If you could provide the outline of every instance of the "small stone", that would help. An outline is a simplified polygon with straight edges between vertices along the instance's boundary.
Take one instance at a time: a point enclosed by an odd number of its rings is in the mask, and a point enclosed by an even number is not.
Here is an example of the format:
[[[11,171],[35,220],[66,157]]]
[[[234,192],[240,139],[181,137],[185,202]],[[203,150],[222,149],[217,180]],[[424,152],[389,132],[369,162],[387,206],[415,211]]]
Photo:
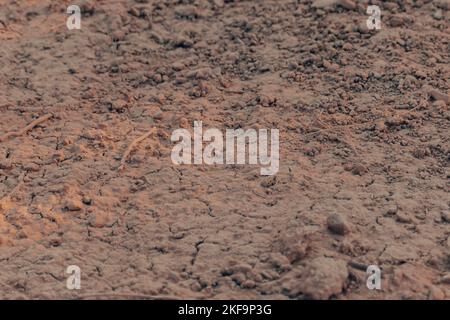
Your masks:
[[[58,152],[55,152],[52,156],[53,161],[56,162],[61,162],[65,160],[65,156],[64,152],[60,151],[56,151]]]
[[[354,164],[351,170],[352,174],[361,176],[368,172],[368,168],[361,164]]]
[[[188,129],[189,127],[189,121],[185,118],[184,117],[179,120],[179,124],[180,128]]]
[[[194,43],[193,42],[191,39],[185,36],[180,35],[175,38],[171,40],[171,43],[174,48],[188,48],[192,47]]]
[[[112,40],[116,42],[121,41],[123,41],[124,40],[126,36],[125,32],[124,32],[121,30],[118,30],[114,31],[112,36]]]
[[[82,209],[83,208],[83,204],[81,201],[74,199],[70,199],[66,201],[65,205],[65,209],[69,210],[70,211],[78,211]]]
[[[307,236],[297,231],[293,231],[287,230],[275,241],[275,248],[279,250],[289,261],[291,263],[298,261],[305,257],[310,249],[310,241]]]
[[[335,213],[330,215],[327,219],[327,226],[330,231],[335,234],[342,235],[344,235],[350,232],[350,228],[347,222],[344,217],[343,217],[339,214]]]
[[[379,132],[385,132],[387,128],[386,125],[383,121],[380,121],[375,124],[375,130]]]
[[[157,73],[155,73],[152,77],[153,81],[155,81],[157,83],[161,83],[163,82],[163,78],[161,74]]]
[[[426,92],[433,100],[438,101],[440,100],[445,102],[446,104],[450,103],[450,97],[449,95],[442,92],[427,85],[424,88]]]
[[[224,7],[224,1],[222,0],[213,0],[213,4],[218,7],[220,8]]]
[[[398,212],[396,214],[396,221],[402,223],[412,223],[413,221],[411,217],[404,213]]]
[[[445,222],[450,223],[450,212],[445,212],[445,211],[441,213],[442,220]]]
[[[210,78],[212,76],[213,72],[210,68],[201,68],[196,70],[195,70],[188,73],[187,76],[189,78],[200,80],[206,80]]]
[[[8,170],[12,169],[13,165],[12,160],[10,159],[4,159],[6,160],[1,160],[0,163],[0,169],[4,170]]]
[[[416,77],[423,79],[427,78],[427,76],[426,72],[425,72],[421,70],[415,70],[415,73]]]
[[[348,42],[344,44],[342,48],[347,51],[353,50],[354,46],[350,43],[349,44]]]
[[[190,289],[195,292],[198,292],[202,290],[201,284],[197,281],[193,282],[190,286]]]
[[[155,97],[155,101],[159,103],[160,104],[165,104],[166,100],[166,99],[165,95],[161,94],[159,94]]]
[[[333,7],[337,4],[338,1],[336,0],[316,0],[312,3],[312,7],[319,9],[321,9]]]
[[[83,204],[88,205],[92,205],[92,201],[93,202],[91,198],[87,196],[84,196],[82,200]]]
[[[386,211],[386,215],[391,216],[391,215],[395,215],[398,211],[398,206],[396,205],[392,205],[394,206],[390,206]]]
[[[64,240],[60,237],[52,237],[51,239],[50,237],[49,244],[50,246],[57,247],[61,245],[63,241]]]
[[[246,280],[242,285],[242,287],[247,289],[251,289],[255,288],[256,284],[253,280]]]
[[[443,11],[440,9],[436,10],[433,14],[434,15],[432,15],[435,20],[442,20],[443,18]]]
[[[128,107],[128,103],[124,100],[117,100],[112,103],[112,110],[120,113],[125,111]]]
[[[112,73],[118,73],[120,71],[120,67],[116,64],[112,64],[114,65],[111,65],[110,70]]]
[[[331,72],[335,72],[339,71],[339,65],[338,65],[335,63],[331,62],[327,60],[324,60],[323,63],[323,67],[327,70]]]
[[[436,100],[433,102],[433,106],[437,108],[443,109],[447,106],[446,105],[445,101],[441,100]]]
[[[246,279],[245,275],[241,272],[237,272],[239,273],[236,273],[231,276],[232,280],[238,284],[239,285],[243,284],[246,280]]]
[[[357,6],[355,2],[356,1],[350,0],[342,0],[338,1],[338,4],[344,8],[350,10],[354,10]]]
[[[450,284],[450,273],[445,274],[442,278],[441,276],[440,283],[446,284]]]
[[[24,164],[24,169],[27,171],[33,171],[35,172],[40,170],[40,166],[38,164],[34,163],[29,163],[25,165]]]
[[[81,13],[84,15],[93,15],[95,12],[96,6],[94,1],[88,0],[90,1],[84,1],[80,6]]]
[[[185,64],[181,62],[177,61],[172,64],[172,69],[175,71],[180,71],[184,69],[185,68]]]
[[[135,17],[139,17],[138,18],[140,17],[140,12],[139,8],[135,7],[133,7],[127,12],[130,14]]]
[[[390,21],[390,25],[393,27],[401,27],[404,23],[405,22],[402,16],[400,15],[395,15],[391,17]]]
[[[185,5],[187,6],[180,6],[175,9],[175,15],[180,18],[193,20],[198,18],[201,17],[201,14],[197,8],[197,7],[189,5]]]

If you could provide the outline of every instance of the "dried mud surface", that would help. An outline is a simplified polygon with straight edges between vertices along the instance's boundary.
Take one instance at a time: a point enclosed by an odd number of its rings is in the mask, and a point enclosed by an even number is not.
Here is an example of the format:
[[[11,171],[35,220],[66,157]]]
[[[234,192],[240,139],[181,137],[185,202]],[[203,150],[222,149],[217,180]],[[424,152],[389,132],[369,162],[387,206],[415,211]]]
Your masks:
[[[450,188],[449,177],[450,1],[371,1],[382,8],[382,30],[370,31],[365,28],[367,0],[261,1],[203,0],[20,1],[0,0],[0,298],[131,298],[342,299],[391,298],[450,299]],[[256,166],[174,166],[170,158],[172,131],[181,127],[191,128],[197,119],[210,128],[279,128],[281,165],[277,176],[263,177]],[[82,29],[69,31],[65,26],[67,5],[77,2],[83,7]],[[366,289],[365,267],[374,263],[382,268],[382,291]],[[66,290],[66,267],[77,264],[82,269],[82,290]],[[153,129],[152,133],[132,150],[121,171],[121,158],[133,140]]]

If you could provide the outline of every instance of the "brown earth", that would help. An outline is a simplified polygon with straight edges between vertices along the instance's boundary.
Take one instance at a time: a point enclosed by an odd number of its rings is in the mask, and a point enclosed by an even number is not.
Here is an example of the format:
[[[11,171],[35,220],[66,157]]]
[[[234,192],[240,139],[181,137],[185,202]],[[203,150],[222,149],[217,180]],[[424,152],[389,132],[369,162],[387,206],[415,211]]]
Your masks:
[[[189,0],[28,1],[0,0],[0,298],[131,298],[368,299],[417,298],[450,299],[450,100],[450,0],[370,1],[382,8],[382,30],[369,32],[366,27],[368,1],[342,0],[269,0],[265,1]],[[191,128],[195,120],[210,128],[279,128],[281,163],[277,176],[262,177],[257,166],[176,166],[170,161],[172,131],[181,127]],[[366,286],[365,267],[374,264],[382,268],[382,291],[369,291]],[[68,4],[82,5],[82,30],[67,30],[65,23]],[[82,269],[82,290],[72,292],[66,288],[66,267],[77,264]],[[148,132],[148,136],[130,149],[131,153],[121,161],[130,143]]]

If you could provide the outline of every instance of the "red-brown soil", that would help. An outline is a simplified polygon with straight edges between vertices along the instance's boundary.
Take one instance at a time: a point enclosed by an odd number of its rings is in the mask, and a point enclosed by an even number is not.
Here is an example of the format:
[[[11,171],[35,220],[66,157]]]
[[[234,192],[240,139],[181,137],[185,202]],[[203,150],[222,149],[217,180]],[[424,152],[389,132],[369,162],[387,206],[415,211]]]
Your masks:
[[[0,298],[129,298],[344,299],[391,298],[450,299],[450,98],[450,2],[421,0],[371,1],[382,9],[382,30],[368,31],[366,25],[368,1],[343,0],[262,0],[258,1],[196,0],[21,1],[0,0]],[[280,129],[280,170],[276,176],[260,176],[258,166],[175,166],[170,159],[172,131],[181,127],[192,129],[193,121],[203,121],[203,127]],[[66,29],[67,5],[79,3],[83,9],[82,30]],[[374,264],[382,269],[382,290],[367,290],[365,268]],[[78,265],[82,270],[81,291],[66,289],[67,266]],[[330,214],[344,220],[346,231],[336,235],[326,225]],[[154,132],[133,147],[121,166],[122,157],[132,142],[150,130]]]

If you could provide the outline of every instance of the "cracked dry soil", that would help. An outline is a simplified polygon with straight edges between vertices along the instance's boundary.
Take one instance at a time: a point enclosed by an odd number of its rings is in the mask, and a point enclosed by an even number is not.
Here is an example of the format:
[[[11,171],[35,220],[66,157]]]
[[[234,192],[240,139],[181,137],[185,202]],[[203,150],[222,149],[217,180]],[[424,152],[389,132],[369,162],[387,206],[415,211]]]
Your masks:
[[[271,0],[261,1],[205,0],[143,0],[77,1],[83,11],[81,30],[66,30],[68,1],[0,1],[0,299],[114,298],[315,299],[450,299],[450,174],[449,170],[450,2],[445,0],[370,1],[382,9],[382,30],[368,31],[366,25],[368,1],[344,0]],[[280,130],[280,170],[276,176],[263,177],[256,166],[175,166],[170,159],[172,131],[181,127],[192,129],[193,121],[202,121],[205,128],[276,128]],[[376,263],[382,269],[382,290],[367,290],[365,268]],[[77,264],[82,270],[81,291],[66,290],[66,267]],[[123,156],[132,142],[154,128],[153,132]]]

